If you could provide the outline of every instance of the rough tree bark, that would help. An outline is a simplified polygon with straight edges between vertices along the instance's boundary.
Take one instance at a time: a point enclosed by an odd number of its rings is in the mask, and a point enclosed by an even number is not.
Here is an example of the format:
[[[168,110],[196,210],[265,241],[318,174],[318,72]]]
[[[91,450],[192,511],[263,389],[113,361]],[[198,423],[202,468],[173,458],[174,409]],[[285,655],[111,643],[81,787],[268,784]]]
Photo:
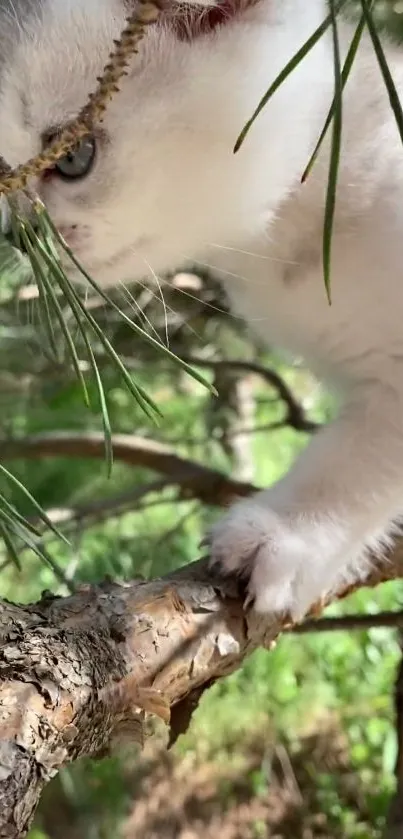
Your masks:
[[[215,578],[208,572],[206,561],[199,561],[165,578],[149,582],[137,581],[123,585],[110,583],[84,588],[68,598],[43,597],[39,603],[24,608],[0,600],[0,839],[16,839],[26,834],[44,786],[62,766],[81,756],[93,756],[108,752],[115,738],[129,737],[141,742],[143,735],[143,719],[146,712],[157,714],[171,726],[171,741],[186,728],[201,693],[216,680],[237,668],[244,657],[259,645],[270,649],[283,627],[278,621],[264,622],[252,611],[244,612],[242,594],[232,581]],[[371,573],[364,584],[373,585],[384,580],[403,576],[403,548],[401,544],[389,563]]]

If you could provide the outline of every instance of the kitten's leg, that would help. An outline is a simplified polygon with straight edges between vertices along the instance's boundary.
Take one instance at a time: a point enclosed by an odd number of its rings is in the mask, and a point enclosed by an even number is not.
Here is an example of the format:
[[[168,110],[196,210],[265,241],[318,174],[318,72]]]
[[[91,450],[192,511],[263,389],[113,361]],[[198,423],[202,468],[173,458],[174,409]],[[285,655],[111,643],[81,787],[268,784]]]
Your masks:
[[[291,611],[295,617],[302,617],[311,605],[325,593],[339,586],[343,579],[351,582],[368,566],[368,548],[380,550],[393,520],[403,506],[403,372],[397,388],[378,382],[347,405],[337,420],[316,435],[288,475],[270,489],[233,506],[214,528],[211,534],[211,554],[213,563],[219,563],[224,572],[246,574],[250,579],[250,593],[258,610],[264,612]]]

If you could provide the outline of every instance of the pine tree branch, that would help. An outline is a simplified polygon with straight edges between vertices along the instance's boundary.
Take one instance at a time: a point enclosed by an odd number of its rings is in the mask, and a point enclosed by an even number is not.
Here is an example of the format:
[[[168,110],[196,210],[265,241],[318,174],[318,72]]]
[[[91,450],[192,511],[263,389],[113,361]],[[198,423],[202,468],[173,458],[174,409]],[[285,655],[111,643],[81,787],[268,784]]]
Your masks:
[[[197,498],[205,503],[224,506],[231,502],[234,498],[247,496],[257,489],[252,484],[235,480],[219,471],[178,455],[168,446],[146,438],[128,434],[116,434],[112,436],[114,458],[130,466],[146,468],[166,476],[179,485],[184,496]],[[73,457],[105,459],[104,436],[102,432],[88,432],[58,431],[29,436],[24,438],[0,440],[0,462],[16,458]]]
[[[172,740],[186,728],[201,693],[214,681],[239,667],[244,657],[259,645],[269,648],[282,630],[291,628],[289,622],[264,621],[252,611],[244,612],[242,593],[234,582],[213,576],[204,559],[161,580],[84,587],[68,598],[44,598],[37,604],[21,608],[0,600],[0,839],[16,839],[26,834],[44,785],[64,765],[84,755],[94,756],[108,750],[116,739],[123,736],[140,741],[143,735],[143,711],[155,713],[171,723]],[[250,484],[234,481],[217,471],[176,455],[169,447],[131,435],[115,435],[115,456],[128,464],[148,468],[170,478],[188,494],[207,503],[226,504],[237,495],[247,495],[255,489]],[[56,433],[0,442],[0,459],[18,457],[72,456],[104,457],[102,433]],[[375,585],[384,580],[403,576],[403,539],[388,562],[374,567],[370,576],[362,584]],[[339,593],[343,598],[351,589]]]
[[[186,728],[201,693],[217,679],[237,669],[244,658],[259,646],[270,648],[285,625],[277,621],[264,621],[252,611],[244,612],[242,594],[233,581],[212,576],[204,559],[162,579],[121,585],[109,583],[97,586],[85,586],[68,598],[44,598],[36,605],[21,607],[0,600],[0,839],[16,839],[26,834],[43,787],[62,766],[82,756],[95,756],[106,752],[114,741],[122,736],[141,741],[143,734],[142,718],[145,710],[171,721],[171,740]],[[403,576],[403,543],[398,546],[389,562],[373,570],[363,584],[374,585],[384,580]]]
[[[320,428],[320,424],[315,422],[307,417],[303,406],[299,401],[283,377],[273,369],[251,360],[227,359],[212,359],[193,356],[186,356],[182,354],[182,358],[194,367],[209,368],[216,371],[222,370],[237,371],[246,375],[254,374],[262,379],[275,390],[279,399],[284,403],[286,410],[286,415],[284,419],[284,424],[289,425],[296,430],[308,433],[314,433]]]
[[[300,625],[292,627],[292,632],[296,634],[302,634],[324,632],[347,631],[365,631],[374,628],[384,627],[392,629],[401,629],[403,626],[403,611],[386,611],[372,614],[359,614],[336,616],[307,620]]]

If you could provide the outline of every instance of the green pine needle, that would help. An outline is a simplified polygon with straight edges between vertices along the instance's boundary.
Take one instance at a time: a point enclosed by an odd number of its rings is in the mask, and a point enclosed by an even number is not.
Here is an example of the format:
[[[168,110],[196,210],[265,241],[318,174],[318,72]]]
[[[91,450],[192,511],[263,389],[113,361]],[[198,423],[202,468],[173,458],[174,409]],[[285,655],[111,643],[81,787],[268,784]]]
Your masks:
[[[392,110],[394,114],[400,137],[403,143],[403,111],[399,95],[395,86],[388,64],[376,27],[371,10],[371,4],[370,0],[360,0],[363,14],[368,31],[371,39],[381,72],[388,94]]]
[[[362,15],[359,22],[350,45],[341,74],[342,80],[342,86],[343,92],[350,74],[366,23],[364,15]],[[315,163],[329,127],[333,119],[335,111],[335,98],[333,101],[321,133],[310,159],[301,178],[301,182],[305,183],[310,174]],[[371,0],[371,5],[375,1]]]
[[[334,67],[334,82],[335,86],[333,124],[329,170],[325,207],[325,211],[323,235],[323,259],[324,281],[329,303],[331,303],[331,288],[330,281],[332,241],[334,221],[338,177],[340,158],[342,131],[342,99],[343,89],[337,21],[337,14],[334,0],[329,0],[333,43]]]
[[[4,544],[11,560],[15,565],[20,573],[22,570],[22,568],[17,547],[15,542],[12,536],[10,531],[4,521],[1,521],[1,506],[0,508],[0,535],[3,540]]]
[[[112,433],[107,398],[92,345],[93,339],[97,339],[116,368],[129,392],[150,419],[156,423],[162,414],[150,396],[127,369],[101,327],[85,306],[76,287],[69,278],[60,255],[61,248],[94,290],[116,311],[124,322],[134,331],[214,393],[214,389],[201,374],[152,337],[127,316],[108,296],[85,271],[58,232],[41,200],[33,199],[32,204],[34,219],[22,218],[12,200],[9,204],[13,245],[27,254],[38,289],[40,329],[44,337],[46,346],[45,353],[60,364],[64,346],[82,391],[84,403],[91,408],[89,395],[80,358],[83,345],[96,388],[104,433],[107,474],[111,474],[113,459]],[[0,535],[11,558],[17,565],[19,546],[23,543],[46,561],[40,542],[41,534],[10,503],[0,491]],[[22,491],[32,504],[45,524],[61,536],[38,503],[16,478],[0,465],[0,473],[10,481],[15,489]],[[72,316],[77,332],[74,336],[67,314]],[[79,350],[76,344],[77,333],[83,342]]]
[[[277,76],[261,99],[251,117],[246,123],[237,139],[234,148],[234,153],[238,152],[243,144],[247,135],[261,112],[279,88],[318,42],[332,24],[333,16],[338,13],[345,4],[347,0],[338,0],[332,11],[290,60]]]
[[[55,526],[43,510],[39,503],[35,499],[26,487],[8,470],[0,463],[0,475],[3,477],[27,499],[34,508],[41,519],[54,533],[57,537],[62,539],[67,544],[69,544],[67,539],[63,535]]]
[[[217,395],[215,388],[195,369],[173,353],[164,345],[150,335],[130,318],[108,295],[92,278],[78,260],[73,252],[62,237],[53,223],[43,203],[37,200],[36,204],[39,222],[46,225],[48,231],[68,255],[72,262],[96,293],[104,299],[106,303],[112,307],[126,324],[141,337],[161,353],[178,365],[186,372],[210,391],[212,394]]]

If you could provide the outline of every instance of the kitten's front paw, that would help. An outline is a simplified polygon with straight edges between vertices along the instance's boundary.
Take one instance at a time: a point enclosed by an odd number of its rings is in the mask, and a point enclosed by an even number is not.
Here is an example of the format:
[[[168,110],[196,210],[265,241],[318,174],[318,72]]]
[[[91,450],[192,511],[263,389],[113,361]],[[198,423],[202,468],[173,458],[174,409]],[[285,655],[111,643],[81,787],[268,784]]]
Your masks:
[[[259,500],[258,495],[256,500],[243,501],[233,507],[212,530],[209,540],[212,565],[217,565],[224,574],[237,574],[248,578],[249,594],[257,611],[265,613],[289,613],[296,619],[301,619],[311,606],[323,596],[325,590],[330,588],[329,581],[333,576],[329,565],[323,538],[313,520],[309,521],[303,516],[293,517],[279,515]]]

